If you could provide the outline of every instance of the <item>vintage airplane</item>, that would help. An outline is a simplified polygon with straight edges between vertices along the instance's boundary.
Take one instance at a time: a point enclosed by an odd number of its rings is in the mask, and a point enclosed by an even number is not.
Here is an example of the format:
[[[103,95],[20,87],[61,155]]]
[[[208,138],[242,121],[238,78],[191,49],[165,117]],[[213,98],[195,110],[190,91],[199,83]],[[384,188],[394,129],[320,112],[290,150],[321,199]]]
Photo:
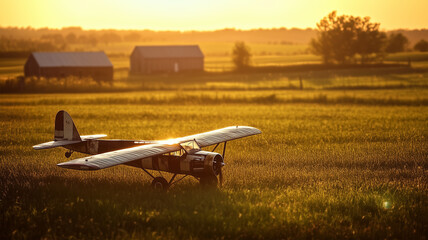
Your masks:
[[[234,126],[174,139],[156,141],[134,140],[100,140],[107,135],[92,135],[80,136],[76,128],[70,115],[64,111],[59,111],[56,116],[55,121],[55,128],[54,141],[44,143],[33,146],[35,150],[63,147],[69,150],[64,154],[68,159],[73,152],[78,152],[93,155],[57,164],[57,166],[70,169],[83,170],[98,170],[122,164],[140,168],[153,178],[152,187],[166,190],[170,187],[178,173],[184,175],[180,180],[185,177],[190,175],[199,180],[202,185],[216,185],[219,181],[221,186],[223,181],[222,170],[226,148],[227,141],[233,140],[262,133],[256,128],[245,126]],[[163,171],[173,173],[172,178],[168,181],[162,177],[156,177],[147,170]],[[223,142],[223,154],[212,152]],[[211,151],[203,151],[201,148],[210,146],[216,145]]]

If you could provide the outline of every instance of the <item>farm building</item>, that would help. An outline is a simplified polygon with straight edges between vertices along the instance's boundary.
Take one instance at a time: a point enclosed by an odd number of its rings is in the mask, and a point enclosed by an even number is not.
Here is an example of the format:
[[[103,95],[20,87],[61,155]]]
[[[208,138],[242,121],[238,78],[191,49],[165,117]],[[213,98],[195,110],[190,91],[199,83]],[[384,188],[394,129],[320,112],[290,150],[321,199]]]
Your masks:
[[[136,46],[133,51],[130,58],[130,73],[140,73],[147,74],[161,72],[179,72],[204,71],[204,56],[198,45],[178,45],[174,46]]]
[[[34,52],[28,58],[24,66],[24,73],[26,77],[37,76],[35,77],[58,78],[63,78],[68,76],[87,77],[91,77],[97,81],[113,81],[113,66],[112,64],[104,52]]]

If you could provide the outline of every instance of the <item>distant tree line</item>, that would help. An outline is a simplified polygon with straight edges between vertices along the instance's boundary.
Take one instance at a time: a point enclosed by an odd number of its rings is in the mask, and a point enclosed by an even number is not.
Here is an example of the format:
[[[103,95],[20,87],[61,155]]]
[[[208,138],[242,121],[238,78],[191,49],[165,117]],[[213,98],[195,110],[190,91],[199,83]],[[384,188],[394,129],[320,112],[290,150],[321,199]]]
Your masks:
[[[389,53],[403,52],[408,48],[409,40],[401,33],[391,33],[388,37],[386,33],[379,30],[380,23],[371,23],[369,17],[364,18],[345,15],[337,16],[336,11],[332,11],[329,15],[325,17],[317,24],[318,32],[318,36],[311,41],[310,46],[313,53],[322,57],[324,63],[340,63],[340,64],[360,62],[362,64],[372,62],[380,61]],[[425,51],[426,40],[422,40],[415,45],[414,49],[420,51]]]
[[[217,42],[252,42],[274,44],[305,44],[318,35],[329,35],[321,32],[320,29],[331,30],[328,26],[328,18],[326,17],[327,24],[321,20],[319,29],[291,29],[283,28],[261,29],[246,30],[232,29],[224,29],[212,31],[163,31],[141,30],[116,30],[112,29],[104,30],[85,30],[79,27],[68,27],[60,29],[56,29],[42,28],[36,29],[29,27],[25,28],[9,27],[0,27],[0,52],[7,52],[56,51],[73,51],[98,47],[102,44],[111,44],[119,42],[141,43],[146,42],[212,42],[214,38]],[[378,34],[379,28],[377,24],[372,23],[366,18],[362,19],[357,17],[334,17],[338,19],[335,26],[345,26],[340,21],[349,25],[348,21],[351,20],[357,24],[351,31],[347,30],[349,36],[344,37],[344,39],[351,38],[350,46],[355,39],[354,31],[358,31],[359,42],[362,43],[376,37],[382,36],[382,33]],[[399,30],[391,32],[391,35],[405,36],[408,40],[405,49],[408,49],[409,43],[414,43],[418,42],[414,49],[418,51],[424,51],[426,48],[423,41],[419,44],[419,39],[428,39],[428,29],[421,30]],[[366,46],[359,44],[359,51],[368,59],[362,59],[362,61],[372,61],[372,59],[381,58],[382,54],[371,53],[373,50],[373,45]],[[353,55],[351,50],[346,56],[335,56],[341,61],[355,61],[357,58]],[[318,45],[316,49],[324,51],[328,48],[328,44],[321,42],[316,42]],[[385,42],[388,42],[391,37],[386,37],[382,45],[383,53],[387,53]],[[256,55],[278,55],[274,52],[264,51]],[[221,56],[230,56],[231,52],[228,48]],[[392,51],[401,51],[399,50],[394,50],[395,43],[388,47]],[[332,62],[338,61],[331,57],[326,57]],[[338,55],[337,52],[329,55]],[[307,52],[300,52],[296,54],[302,54]],[[340,46],[344,49],[347,46]],[[399,43],[400,38],[396,38]]]
[[[5,36],[18,39],[30,39],[37,40],[41,39],[43,35],[51,35],[60,34],[65,39],[71,32],[78,38],[83,35],[87,37],[93,37],[97,39],[98,43],[102,43],[105,38],[109,41],[136,42],[158,42],[163,41],[172,42],[176,41],[189,42],[212,42],[213,39],[220,42],[232,42],[236,41],[255,42],[289,42],[295,44],[304,44],[308,43],[310,39],[314,37],[316,33],[316,29],[280,28],[262,29],[242,30],[229,28],[211,31],[168,31],[140,30],[117,30],[113,29],[97,30],[86,30],[79,27],[67,27],[60,29],[41,28],[37,29],[29,27],[25,28],[11,27],[0,27],[0,36]],[[72,34],[69,40],[73,40]]]
[[[152,40],[150,39],[144,39],[138,31],[131,31],[123,32],[116,30],[98,30],[100,31],[91,30],[87,31],[83,30],[79,27],[72,27],[60,30],[50,29],[41,29],[37,30],[30,28],[23,29],[13,28],[0,28],[0,52],[21,52],[44,51],[54,51],[75,50],[77,48],[86,46],[95,47],[100,43],[105,44],[115,43],[124,41],[129,42],[142,42]]]
[[[44,51],[58,51],[65,50],[66,45],[62,44],[55,44],[49,41],[38,40],[24,39],[15,39],[4,37],[0,37],[0,52],[21,52]]]

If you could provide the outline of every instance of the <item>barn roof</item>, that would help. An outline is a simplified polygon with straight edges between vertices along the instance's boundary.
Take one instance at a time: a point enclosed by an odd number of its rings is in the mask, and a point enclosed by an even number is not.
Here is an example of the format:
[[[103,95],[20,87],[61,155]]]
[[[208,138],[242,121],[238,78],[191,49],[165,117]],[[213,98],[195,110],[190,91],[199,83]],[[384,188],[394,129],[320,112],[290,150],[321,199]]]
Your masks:
[[[136,46],[133,52],[137,51],[145,58],[203,58],[204,56],[198,45],[167,45],[163,46]]]
[[[104,52],[34,52],[32,54],[40,67],[111,67],[113,66],[107,56]]]

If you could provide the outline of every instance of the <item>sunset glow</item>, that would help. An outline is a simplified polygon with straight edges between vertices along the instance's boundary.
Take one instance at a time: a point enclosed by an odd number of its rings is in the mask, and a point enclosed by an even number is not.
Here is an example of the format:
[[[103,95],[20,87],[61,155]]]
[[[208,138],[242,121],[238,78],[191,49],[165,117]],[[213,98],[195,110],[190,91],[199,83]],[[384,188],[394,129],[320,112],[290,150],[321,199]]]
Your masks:
[[[427,0],[409,0],[404,2],[397,0],[377,0],[346,1],[332,0],[325,1],[307,0],[298,1],[294,0],[268,0],[264,1],[254,0],[242,0],[228,1],[224,0],[212,1],[190,0],[172,1],[162,0],[156,1],[126,0],[122,1],[104,0],[81,0],[69,1],[41,0],[37,1],[15,0],[14,1],[0,1],[0,26],[5,27],[9,26],[24,27],[30,26],[36,28],[46,27],[53,28],[60,28],[70,26],[80,26],[86,29],[142,29],[165,30],[210,30],[228,28],[246,29],[263,28],[278,28],[282,27],[291,28],[314,28],[319,20],[333,10],[337,10],[339,14],[345,14],[359,16],[370,16],[374,22],[381,22],[381,28],[388,30],[402,28],[428,28]]]

